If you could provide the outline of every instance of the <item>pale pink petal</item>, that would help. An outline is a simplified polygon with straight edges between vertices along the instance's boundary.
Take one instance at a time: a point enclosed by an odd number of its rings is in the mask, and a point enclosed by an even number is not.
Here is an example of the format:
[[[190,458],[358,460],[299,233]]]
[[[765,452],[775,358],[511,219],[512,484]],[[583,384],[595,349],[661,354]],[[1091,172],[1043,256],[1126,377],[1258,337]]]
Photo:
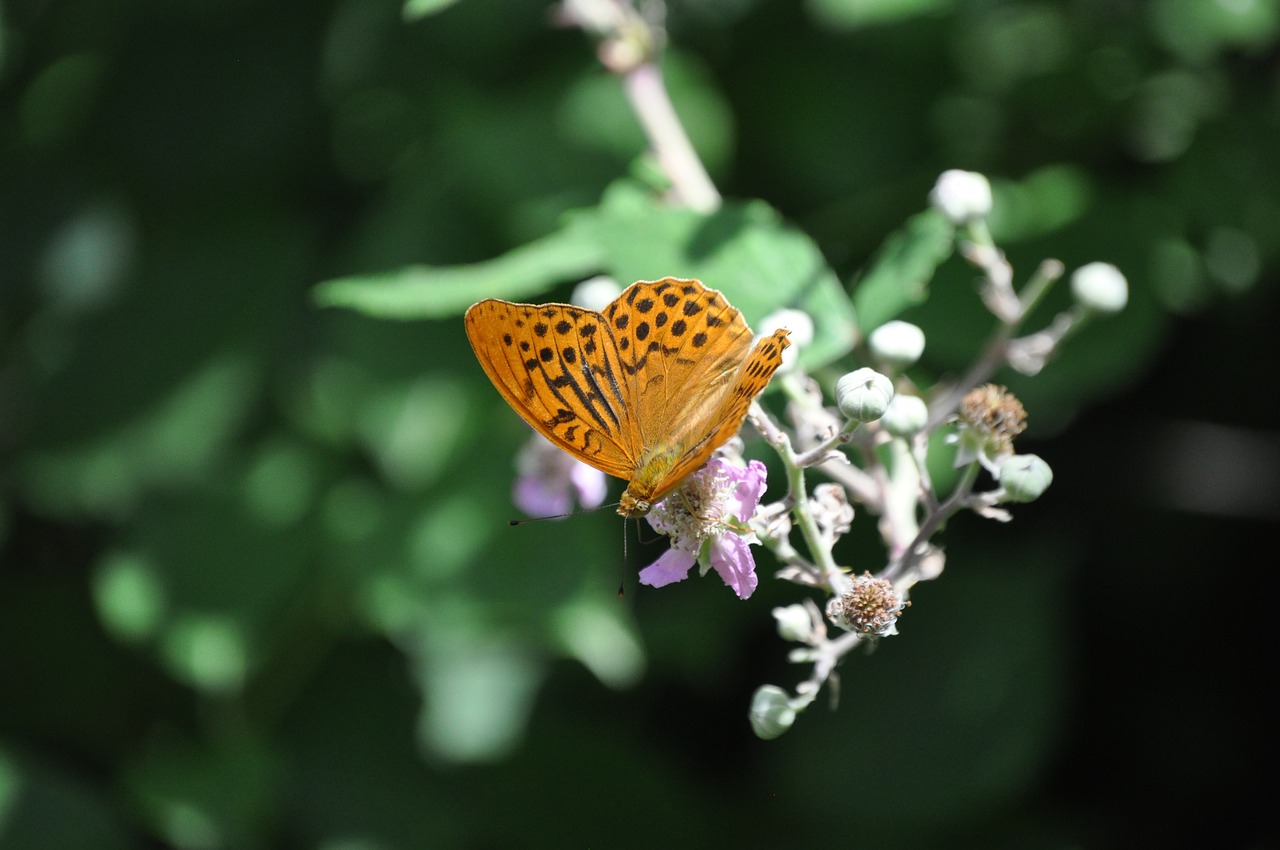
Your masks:
[[[517,475],[512,494],[514,503],[528,515],[542,517],[571,512],[577,503],[587,508],[597,507],[604,502],[607,491],[606,477],[603,473],[582,463],[552,444],[540,435],[534,434],[516,458]]]
[[[755,573],[755,565],[748,543],[744,538],[732,533],[727,533],[717,537],[711,542],[710,553],[711,565],[726,584],[731,587],[742,600],[748,598],[757,587],[758,579]]]
[[[572,509],[572,500],[569,492],[556,481],[537,477],[523,475],[517,478],[513,488],[512,499],[516,506],[528,516],[544,517],[567,513]]]
[[[734,501],[734,515],[745,522],[755,513],[762,495],[766,488],[766,478],[767,470],[764,464],[757,460],[751,460],[746,469],[728,467],[734,471],[733,477],[737,484],[732,497]]]
[[[639,577],[642,584],[654,587],[659,587],[685,579],[696,561],[695,555],[676,548],[672,548],[651,565],[640,571]]]
[[[607,494],[607,481],[604,473],[578,461],[574,461],[574,466],[570,476],[572,484],[577,494],[578,502],[585,508],[595,508],[600,506],[604,501]]]

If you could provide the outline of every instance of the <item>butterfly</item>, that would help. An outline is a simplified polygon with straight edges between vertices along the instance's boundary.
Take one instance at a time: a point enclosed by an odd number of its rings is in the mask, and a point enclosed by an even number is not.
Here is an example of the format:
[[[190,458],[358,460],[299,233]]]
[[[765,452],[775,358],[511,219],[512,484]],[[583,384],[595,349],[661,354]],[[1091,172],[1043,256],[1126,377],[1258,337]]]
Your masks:
[[[465,314],[466,334],[484,371],[507,402],[531,427],[574,457],[599,470],[629,482],[616,510],[625,517],[641,517],[738,431],[754,398],[765,388],[790,343],[787,329],[779,329],[752,347],[752,334],[740,312],[719,293],[690,278],[635,282],[601,312],[564,304],[526,305],[491,298],[472,305]]]

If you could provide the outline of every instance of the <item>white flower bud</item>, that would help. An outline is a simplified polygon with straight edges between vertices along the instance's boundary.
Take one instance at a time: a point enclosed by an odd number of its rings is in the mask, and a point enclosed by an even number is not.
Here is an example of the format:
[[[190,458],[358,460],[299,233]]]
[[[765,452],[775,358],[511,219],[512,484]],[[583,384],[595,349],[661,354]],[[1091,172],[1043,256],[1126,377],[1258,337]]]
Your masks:
[[[616,299],[621,292],[621,288],[613,278],[605,275],[599,275],[581,282],[574,289],[570,299],[572,304],[595,311],[603,310],[606,306]]]
[[[847,419],[857,422],[865,422],[877,420],[883,415],[894,395],[894,388],[890,379],[870,368],[860,368],[841,377],[837,382],[835,389],[835,396],[838,408]]]
[[[815,329],[812,318],[803,311],[787,308],[782,308],[771,313],[760,322],[757,339],[770,336],[777,330],[784,328],[789,331],[789,339],[792,344],[783,353],[782,371],[793,369],[799,357],[799,352],[813,341]]]
[[[959,170],[948,170],[941,175],[929,195],[930,203],[955,225],[961,225],[984,218],[990,214],[993,205],[990,183],[983,174]]]
[[[778,634],[785,640],[796,641],[805,641],[811,637],[813,630],[813,623],[808,611],[803,605],[793,604],[783,607],[772,608],[772,615],[776,618]]]
[[[928,417],[927,404],[919,396],[905,395],[895,395],[880,421],[885,430],[893,436],[902,437],[909,437],[920,431],[926,424]]]
[[[1005,492],[1004,502],[1030,502],[1038,498],[1051,484],[1053,477],[1052,471],[1048,464],[1034,453],[1009,456],[1000,466],[999,481]]]
[[[788,695],[783,689],[773,685],[764,685],[757,689],[752,698],[749,714],[749,719],[754,732],[760,739],[769,740],[777,738],[789,729],[794,722],[796,714]]]
[[[1086,308],[1102,313],[1116,313],[1123,309],[1127,302],[1128,290],[1126,278],[1114,265],[1101,262],[1093,262],[1079,268],[1071,275],[1071,287],[1073,295],[1077,302]]]
[[[892,320],[875,329],[868,338],[868,346],[873,356],[878,361],[901,369],[910,366],[919,360],[925,346],[925,337],[923,331],[916,325],[898,320]]]
[[[762,337],[771,336],[777,329],[786,328],[791,332],[789,338],[794,346],[803,348],[810,344],[814,337],[814,324],[812,318],[804,311],[788,308],[784,308],[775,311],[766,316],[760,323],[758,335]]]

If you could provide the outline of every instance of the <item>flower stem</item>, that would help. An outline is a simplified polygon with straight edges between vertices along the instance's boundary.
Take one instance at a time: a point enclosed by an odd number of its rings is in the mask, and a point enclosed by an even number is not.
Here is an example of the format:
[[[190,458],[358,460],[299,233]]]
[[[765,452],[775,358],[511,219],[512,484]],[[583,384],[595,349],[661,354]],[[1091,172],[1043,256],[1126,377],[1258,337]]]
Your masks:
[[[674,193],[685,206],[699,212],[712,212],[720,206],[721,198],[691,143],[672,105],[657,62],[650,60],[641,63],[623,75],[624,89],[658,162],[672,184]]]
[[[811,511],[805,483],[805,466],[799,462],[801,457],[793,450],[789,436],[772,419],[757,402],[753,402],[748,414],[752,423],[775,449],[786,468],[788,481],[788,497],[792,512],[813,562],[820,572],[823,580],[833,593],[842,593],[845,579],[842,572],[835,562],[829,546],[824,544],[821,533]]]
[[[963,508],[979,473],[980,464],[976,461],[966,466],[953,492],[937,508],[926,515],[913,539],[901,552],[899,556],[892,558],[881,577],[894,582],[911,570],[926,550],[925,544],[948,518]]]

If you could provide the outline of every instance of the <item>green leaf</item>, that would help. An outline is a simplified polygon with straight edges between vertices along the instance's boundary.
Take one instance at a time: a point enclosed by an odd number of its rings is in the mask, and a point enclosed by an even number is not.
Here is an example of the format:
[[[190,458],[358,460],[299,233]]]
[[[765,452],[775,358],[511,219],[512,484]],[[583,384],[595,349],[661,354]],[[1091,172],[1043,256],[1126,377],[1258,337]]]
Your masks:
[[[810,369],[847,354],[855,342],[857,325],[853,308],[837,277],[813,241],[801,231],[786,223],[776,211],[762,201],[728,202],[710,215],[663,205],[634,183],[618,182],[607,191],[600,208],[575,220],[573,226],[592,231],[605,259],[605,271],[621,282],[668,276],[694,278],[724,292],[731,303],[740,308],[753,328],[768,314],[785,307],[806,312],[815,323],[814,341],[801,354]]]
[[[531,299],[560,282],[604,271],[624,286],[636,280],[669,277],[696,278],[723,292],[753,326],[780,307],[802,310],[813,319],[816,335],[801,357],[811,369],[848,353],[854,344],[857,326],[854,311],[838,279],[812,240],[763,202],[729,203],[710,215],[664,205],[646,189],[631,181],[618,181],[607,190],[600,206],[572,213],[561,230],[488,261],[463,266],[441,267],[413,266],[390,272],[348,277],[319,284],[314,293],[320,305],[347,307],[374,317],[400,319],[445,318],[459,314],[481,298]]]
[[[910,218],[904,228],[888,238],[856,285],[853,298],[864,332],[869,332],[909,308],[924,301],[928,296],[927,286],[937,267],[951,255],[953,248],[954,227],[939,213],[931,208]]]
[[[578,231],[570,227],[515,249],[495,259],[467,265],[436,267],[417,265],[391,271],[350,276],[320,283],[314,291],[315,301],[322,306],[346,307],[376,318],[398,319],[445,318],[463,313],[467,307],[479,300],[492,297],[520,300],[535,296],[569,278],[587,276],[599,267],[600,259],[596,245],[584,240]]]
[[[403,20],[411,22],[439,12],[455,4],[459,0],[405,0],[402,10]]]
[[[833,30],[853,30],[896,23],[938,14],[954,6],[954,0],[810,0],[807,9],[819,23]]]

